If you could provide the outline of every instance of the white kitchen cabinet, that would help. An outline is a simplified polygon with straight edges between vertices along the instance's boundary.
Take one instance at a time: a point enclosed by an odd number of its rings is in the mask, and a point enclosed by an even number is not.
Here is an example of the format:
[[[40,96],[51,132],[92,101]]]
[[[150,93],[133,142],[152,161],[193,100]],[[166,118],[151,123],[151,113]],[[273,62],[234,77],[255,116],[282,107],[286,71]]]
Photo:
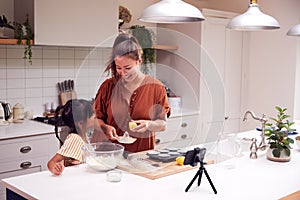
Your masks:
[[[157,132],[156,135],[156,149],[163,149],[172,147],[181,148],[187,147],[191,145],[197,133],[199,115],[195,114],[191,114],[193,115],[188,115],[173,117],[167,119],[167,127],[166,131],[162,132]]]
[[[46,0],[34,0],[34,43],[37,45],[48,45],[71,46],[111,46],[113,40],[118,32],[118,1],[96,0],[89,0],[88,2],[80,0],[66,0],[62,1],[58,0],[54,0],[50,1]]]
[[[202,22],[201,37],[201,43],[204,50],[214,65],[210,67],[215,67],[223,84],[225,97],[224,98],[224,118],[217,118],[221,119],[220,124],[225,119],[223,130],[225,132],[239,132],[241,119],[242,115],[241,110],[242,80],[242,76],[243,70],[242,66],[243,60],[243,52],[246,45],[246,33],[243,32],[226,29],[226,26],[231,18],[235,16],[235,14],[221,11],[207,10],[202,11],[207,19]],[[201,92],[204,91],[205,84],[203,80],[200,81],[200,104],[201,106],[200,110],[205,111],[207,108],[207,95]],[[217,123],[217,121],[211,120],[202,120],[207,124],[203,127]]]
[[[37,172],[47,170],[47,163],[52,156],[56,153],[59,148],[59,144],[53,132],[50,134],[39,135],[33,136],[16,138],[0,140],[0,150],[1,154],[0,159],[0,179]],[[0,199],[5,199],[5,188],[2,186],[0,186]]]

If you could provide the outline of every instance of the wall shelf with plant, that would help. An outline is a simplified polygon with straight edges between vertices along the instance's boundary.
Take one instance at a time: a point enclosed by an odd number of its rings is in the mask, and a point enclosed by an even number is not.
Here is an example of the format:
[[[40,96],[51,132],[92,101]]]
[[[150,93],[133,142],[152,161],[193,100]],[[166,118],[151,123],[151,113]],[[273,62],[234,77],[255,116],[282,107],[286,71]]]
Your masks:
[[[32,50],[31,48],[34,43],[33,40],[33,33],[30,24],[29,25],[28,14],[24,23],[12,22],[8,22],[8,21],[4,15],[1,17],[0,15],[0,28],[6,28],[13,29],[15,34],[15,39],[7,38],[0,38],[0,44],[12,45],[15,44],[21,45],[25,45],[25,49],[23,58],[28,60],[29,63],[32,64]]]

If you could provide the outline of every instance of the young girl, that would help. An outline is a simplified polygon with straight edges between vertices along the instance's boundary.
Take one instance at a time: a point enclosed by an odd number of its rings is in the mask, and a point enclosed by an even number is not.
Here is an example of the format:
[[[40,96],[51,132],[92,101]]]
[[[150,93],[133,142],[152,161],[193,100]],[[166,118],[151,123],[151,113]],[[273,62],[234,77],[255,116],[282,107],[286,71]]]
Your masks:
[[[49,161],[47,166],[49,170],[55,175],[60,175],[62,172],[65,166],[80,164],[84,162],[83,151],[82,153],[81,146],[87,143],[86,132],[88,129],[94,126],[94,119],[92,103],[90,101],[73,99],[68,101],[64,106],[59,106],[56,110],[55,119],[57,119],[60,114],[65,125],[66,125],[70,128],[70,132],[63,144],[61,140],[60,141],[62,145],[58,151]],[[55,126],[56,135],[57,133],[57,126]]]

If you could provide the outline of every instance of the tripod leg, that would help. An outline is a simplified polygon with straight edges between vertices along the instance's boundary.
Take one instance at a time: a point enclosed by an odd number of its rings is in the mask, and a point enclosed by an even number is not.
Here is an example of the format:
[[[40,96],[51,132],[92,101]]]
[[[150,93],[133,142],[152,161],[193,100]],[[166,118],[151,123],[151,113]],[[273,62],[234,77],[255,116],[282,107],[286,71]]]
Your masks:
[[[217,191],[212,182],[208,174],[208,173],[204,167],[203,169],[205,174],[213,190],[216,195],[217,193]]]
[[[200,172],[200,170],[197,171],[197,172],[190,183],[189,184],[185,190],[186,193],[192,185],[194,181],[195,181],[198,176]]]
[[[200,168],[200,171],[198,181],[198,185],[199,187],[201,182],[203,171],[204,170]]]

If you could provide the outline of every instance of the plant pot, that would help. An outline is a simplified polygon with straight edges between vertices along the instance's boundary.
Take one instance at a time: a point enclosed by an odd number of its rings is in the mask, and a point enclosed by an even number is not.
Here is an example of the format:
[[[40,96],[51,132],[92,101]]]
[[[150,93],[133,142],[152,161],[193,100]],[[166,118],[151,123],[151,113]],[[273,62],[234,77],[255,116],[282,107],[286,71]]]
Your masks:
[[[4,27],[0,27],[0,37],[4,37]]]
[[[280,155],[280,157],[274,157],[272,153],[272,150],[274,149],[268,148],[267,151],[266,155],[268,160],[274,161],[277,162],[286,162],[290,161],[291,157],[291,154],[290,156],[286,155],[285,151],[282,151]]]

